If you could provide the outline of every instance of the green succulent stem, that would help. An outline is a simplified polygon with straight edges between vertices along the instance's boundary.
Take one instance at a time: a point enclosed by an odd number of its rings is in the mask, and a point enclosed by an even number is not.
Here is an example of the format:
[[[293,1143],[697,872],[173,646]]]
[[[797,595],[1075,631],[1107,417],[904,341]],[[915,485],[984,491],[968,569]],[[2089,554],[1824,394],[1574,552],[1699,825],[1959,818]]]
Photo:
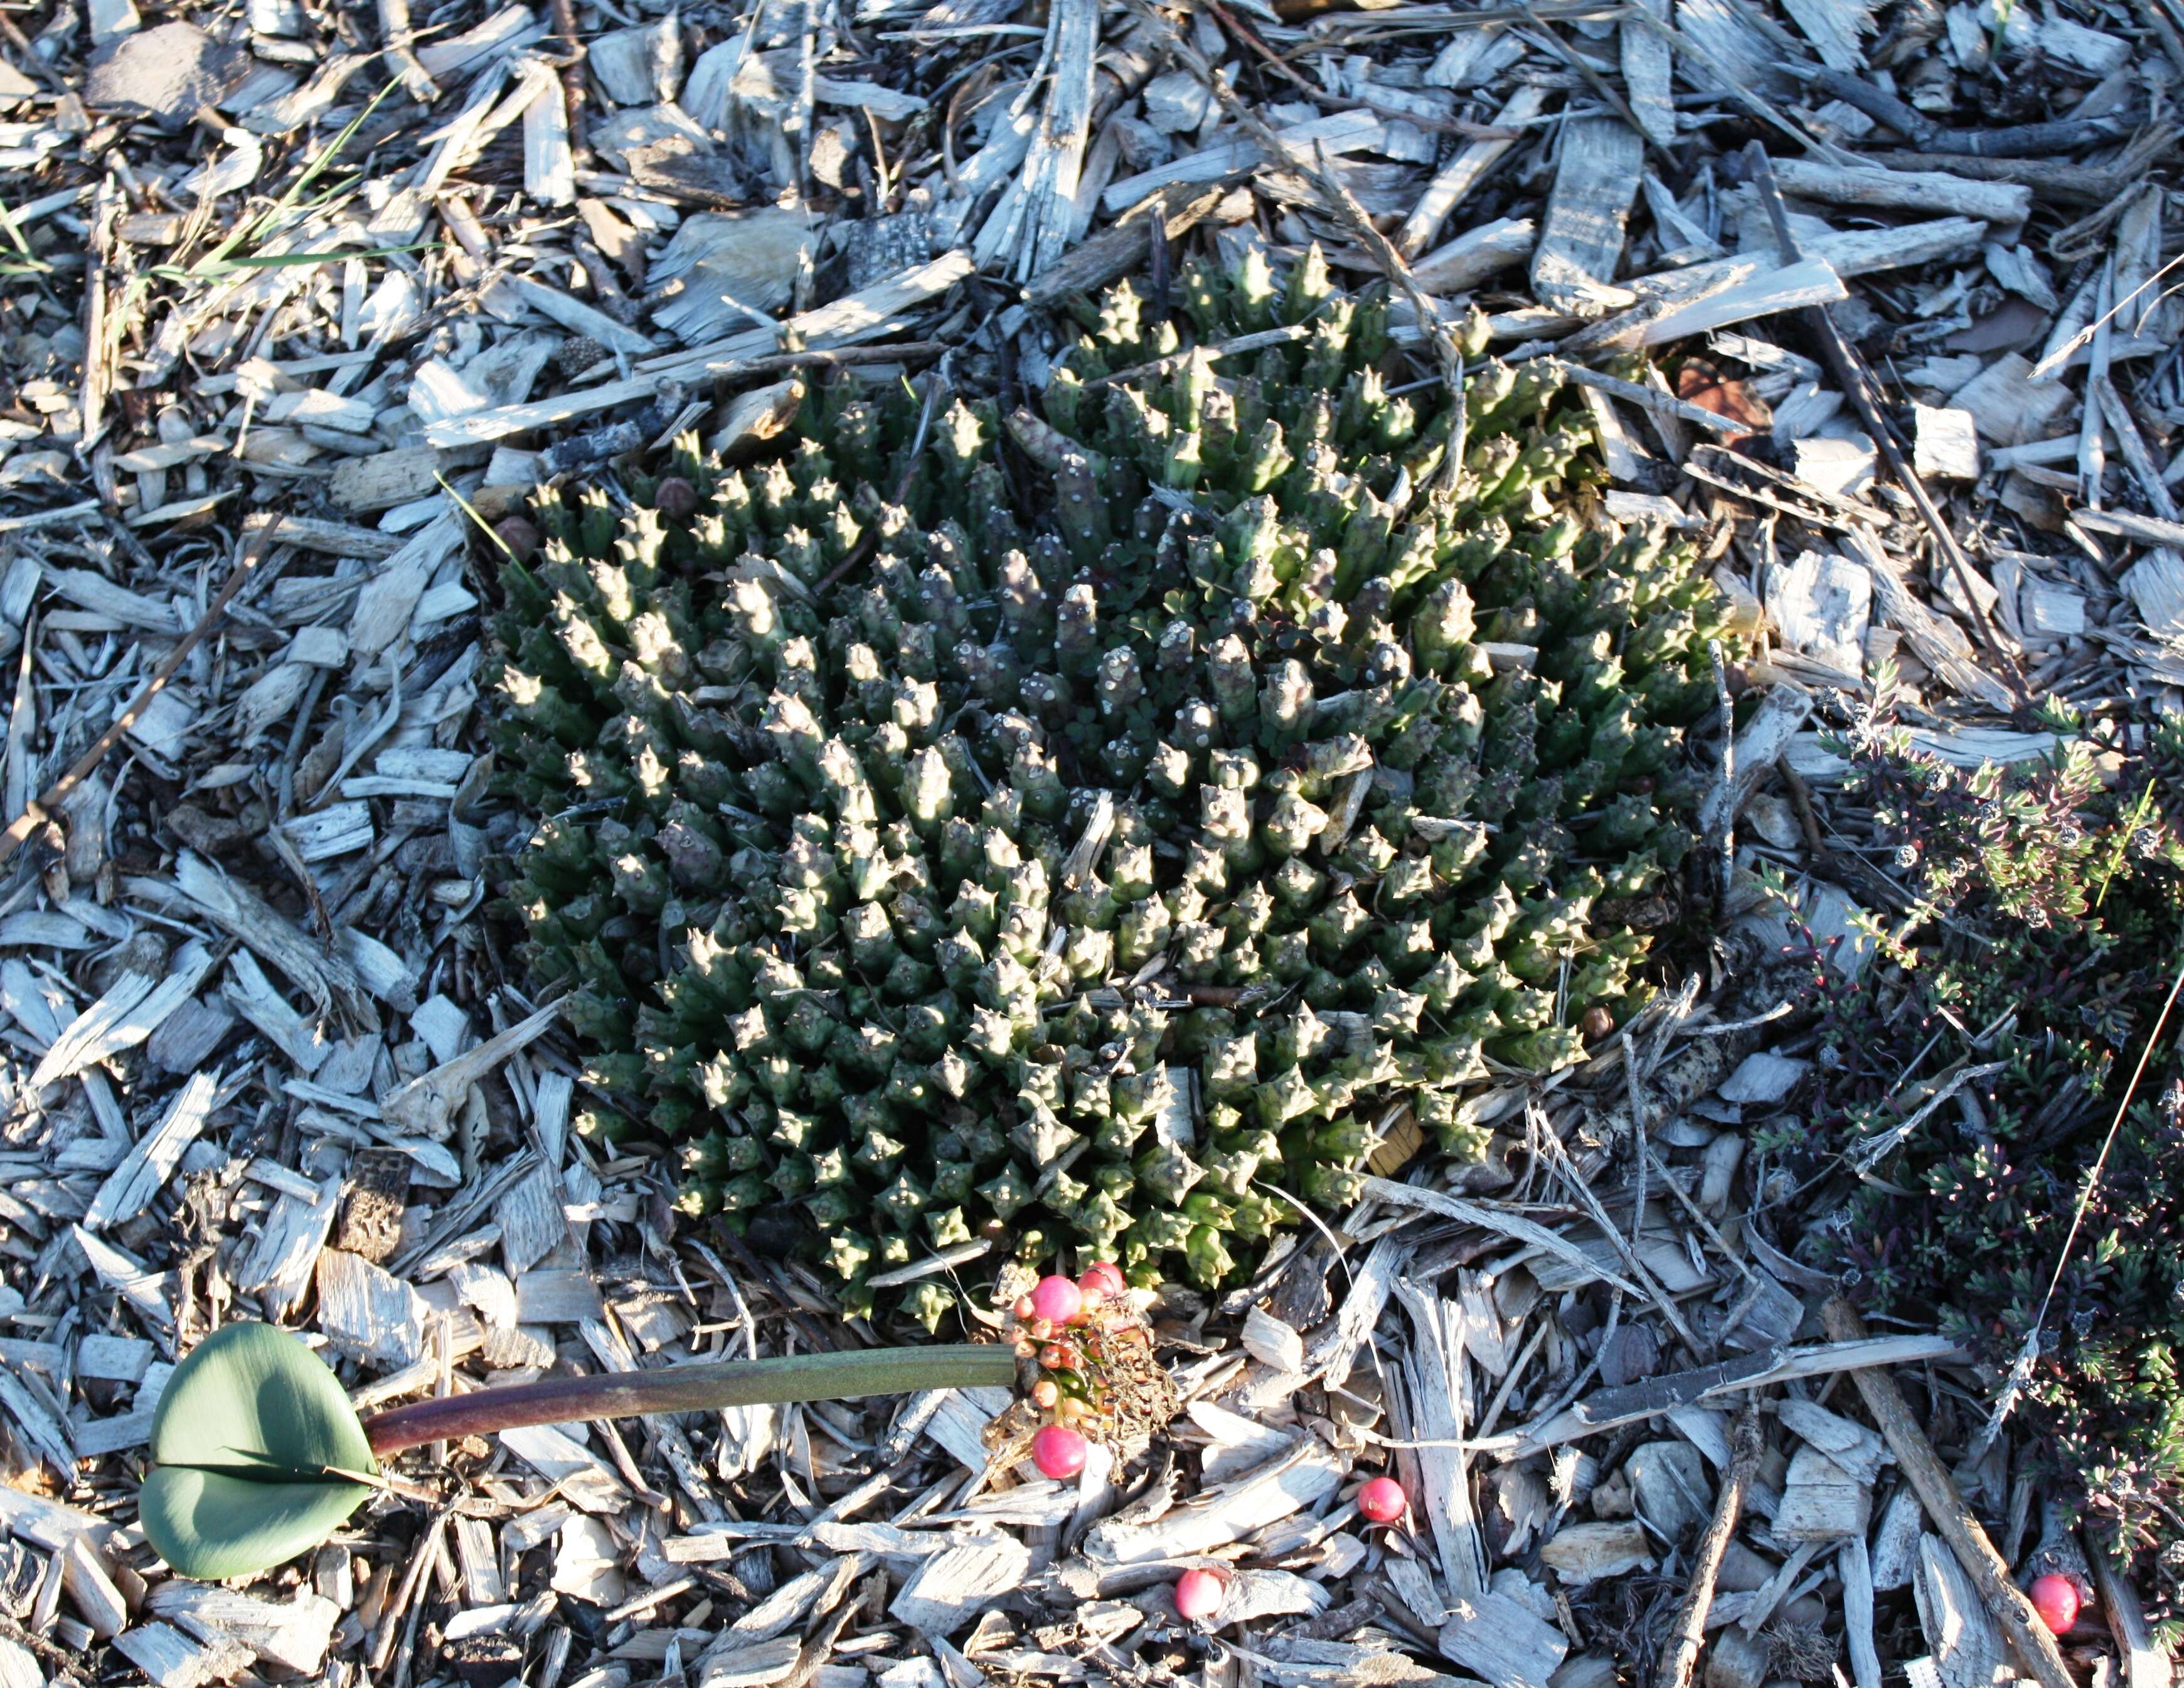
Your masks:
[[[388,1409],[361,1421],[372,1452],[381,1458],[426,1443],[546,1423],[916,1392],[931,1389],[1010,1386],[1017,1380],[1017,1360],[1010,1348],[992,1343],[828,1352],[677,1367],[650,1372],[561,1379],[443,1397]]]

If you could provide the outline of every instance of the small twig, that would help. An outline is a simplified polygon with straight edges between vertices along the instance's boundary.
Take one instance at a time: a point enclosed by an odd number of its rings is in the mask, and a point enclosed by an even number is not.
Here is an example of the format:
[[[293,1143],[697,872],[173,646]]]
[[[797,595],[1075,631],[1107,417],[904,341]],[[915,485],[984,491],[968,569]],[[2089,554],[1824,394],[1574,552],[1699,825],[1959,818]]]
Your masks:
[[[2008,1070],[2009,1061],[1995,1061],[1963,1068],[1947,1077],[1911,1114],[1850,1149],[1845,1157],[1859,1175],[1870,1174],[1880,1162],[1910,1136],[1914,1130],[1968,1084]]]
[[[43,1658],[53,1674],[54,1682],[72,1685],[80,1680],[71,1674],[74,1668],[86,1663],[84,1656],[60,1646],[23,1625],[4,1610],[0,1610],[0,1635],[25,1647]]]
[[[1438,309],[1416,283],[1407,263],[1371,221],[1329,166],[1323,149],[1315,144],[1313,154],[1307,158],[1283,140],[1256,111],[1239,97],[1212,65],[1177,32],[1167,19],[1142,0],[1132,0],[1133,8],[1163,36],[1168,49],[1214,97],[1226,113],[1250,134],[1271,162],[1288,162],[1306,173],[1333,212],[1380,270],[1392,289],[1407,298],[1418,317],[1420,331],[1434,350],[1458,408],[1458,426],[1448,460],[1459,463],[1462,455],[1462,356]]]
[[[440,1497],[439,1491],[423,1485],[402,1479],[385,1471],[369,1472],[332,1465],[322,1465],[316,1468],[321,1474],[365,1486],[373,1487],[406,1500],[426,1503],[437,1502]]]
[[[2098,390],[2099,409],[2105,415],[2134,478],[2158,516],[2171,522],[2184,519],[2184,514],[2168,487],[2109,371],[2102,370],[2089,376],[2089,385]]]
[[[1551,1325],[1544,1321],[1539,1324],[1510,1366],[1479,1418],[1475,1437],[1481,1440],[1491,1436],[1499,1423],[1501,1415],[1527,1367],[1549,1334]]]
[[[159,666],[128,706],[70,768],[0,835],[0,863],[4,863],[37,828],[44,824],[137,721],[190,655],[211,632],[276,536],[283,518],[277,513],[252,538],[206,612]]]
[[[1875,1368],[1854,1373],[1853,1381],[1904,1474],[1997,1620],[2012,1640],[2022,1661],[2044,1688],[2075,1688],[2074,1680],[2053,1635],[2012,1577],[2008,1567],[1978,1520],[1892,1378]],[[1838,1294],[1829,1298],[1821,1312],[1829,1337],[1838,1342],[1864,1340],[1868,1335],[1864,1321],[1847,1301]]]
[[[1736,1527],[1747,1491],[1756,1472],[1762,1450],[1757,1393],[1748,1396],[1734,1429],[1732,1460],[1706,1530],[1696,1550],[1685,1593],[1677,1609],[1653,1677],[1654,1688],[1689,1688],[1703,1643],[1706,1619],[1712,1604],[1717,1577]]]
[[[1628,18],[1659,36],[1680,53],[1707,72],[1758,121],[1779,131],[1787,138],[1825,162],[1853,167],[1863,162],[1855,155],[1807,131],[1771,102],[1750,90],[1714,55],[1691,36],[1644,5],[1632,5],[1627,11]]]
[[[1756,1636],[1779,1607],[1808,1591],[1804,1579],[1806,1570],[1819,1556],[1821,1543],[1808,1540],[1797,1544],[1791,1555],[1752,1596],[1751,1602],[1737,1621],[1746,1636]],[[1811,1585],[1817,1585],[1820,1579],[1815,1575]]]
[[[1942,127],[1892,93],[1850,72],[1822,68],[1791,69],[1791,72],[1832,98],[1838,99],[1895,131],[1915,146],[1927,148],[1943,133]]]
[[[1880,397],[1870,370],[1843,337],[1827,305],[1806,307],[1799,315],[1819,343],[1832,373],[1851,402],[1892,476],[1906,489],[1953,574],[1984,642],[2001,663],[2010,689],[2021,705],[2031,701],[2020,668],[1997,632],[1975,588],[1972,566],[1949,524],[1905,454],[1881,407]],[[1795,263],[1802,259],[1764,146],[1756,141],[1746,148],[1746,157],[1786,262]]]
[[[304,892],[315,924],[323,942],[331,947],[337,940],[334,923],[318,884],[292,838],[279,825],[268,829],[265,836],[268,844]]]
[[[1689,1037],[1718,1037],[1743,1033],[1785,1017],[1795,1011],[1792,1003],[1786,999],[1760,1014],[1738,1021],[1695,1025],[1684,1028],[1681,1034]]]
[[[1727,437],[1743,435],[1750,432],[1744,424],[1716,412],[1637,382],[1624,381],[1563,358],[1543,354],[1539,360],[1559,371],[1565,379],[1579,386],[1592,388],[1630,404]],[[1531,361],[1512,355],[1506,361]]]
[[[1630,1240],[1634,1251],[1641,1241],[1646,1197],[1647,1170],[1650,1151],[1645,1126],[1645,1105],[1633,1039],[1627,1026],[1619,1033],[1635,1144],[1633,1161],[1635,1181],[1634,1207]]]
[[[1820,832],[1809,786],[1802,775],[1786,757],[1778,764],[1809,857],[1817,863],[1825,863],[1832,856]]]
[[[1645,1297],[1662,1316],[1693,1357],[1703,1362],[1713,1358],[1712,1345],[1703,1344],[1639,1257],[1630,1240],[1625,1239],[1579,1170],[1552,1126],[1542,1117],[1539,1122],[1540,1140],[1552,1145],[1555,1167],[1608,1242]],[[1536,1111],[1537,1104],[1528,1100],[1527,1110]]]
[[[1363,110],[1429,131],[1455,135],[1468,140],[1514,141],[1524,139],[1528,131],[1457,118],[1437,116],[1410,110],[1365,95],[1349,99],[1308,86],[1302,91],[1321,108],[1332,113]]]
[[[16,49],[18,57],[14,62],[49,87],[58,91],[66,91],[67,84],[55,70],[47,64],[6,11],[0,9],[0,36]]]
[[[1736,1255],[1719,1230],[1689,1193],[1683,1189],[1657,1155],[1648,1148],[1646,1156],[1665,1186],[1730,1266],[1750,1284],[1757,1287],[1758,1281],[1752,1269]],[[1721,1329],[1725,1331],[1735,1329],[1736,1319],[1731,1318],[1724,1322]]]
[[[1520,3],[1518,7],[1537,32],[1536,38],[1580,75],[1616,117],[1639,135],[1644,147],[1652,150],[1672,170],[1677,168],[1674,154],[1647,132],[1624,97],[1608,82],[1597,68],[1562,41],[1531,5]]]
[[[550,0],[549,8],[554,32],[559,38],[564,57],[560,73],[572,161],[580,168],[591,159],[581,115],[587,98],[584,80],[585,47],[574,10],[573,0]]]
[[[1287,1633],[1293,1638],[1318,1640],[1340,1640],[1376,1619],[1385,1608],[1375,1596],[1367,1594],[1295,1625]]]
[[[82,320],[85,345],[80,402],[78,457],[86,460],[104,431],[104,410],[113,375],[113,346],[109,345],[109,302],[106,274],[111,257],[115,220],[125,203],[110,174],[100,181],[94,201],[84,284]],[[100,487],[101,498],[109,498],[111,487]]]
[[[1719,708],[1722,715],[1721,744],[1718,778],[1727,796],[1722,806],[1719,836],[1706,840],[1718,854],[1717,881],[1714,896],[1714,915],[1718,923],[1723,916],[1733,882],[1735,859],[1735,800],[1736,772],[1734,704],[1728,685],[1724,660],[1719,640],[1709,640],[1708,648]]]
[[[885,207],[891,195],[889,173],[877,115],[867,106],[863,112],[866,122],[867,137],[872,151],[874,183],[872,203],[876,210]]]
[[[2098,331],[2180,263],[2184,263],[2184,253],[2169,260],[2125,298],[2112,304],[2054,351],[2043,358],[2025,377],[2028,382],[2039,382],[2063,369],[2072,356],[2089,344]]]
[[[401,1636],[408,1614],[415,1607],[417,1589],[435,1554],[451,1507],[436,1507],[415,1540],[398,1590],[382,1613],[379,1629],[370,1648],[370,1664],[373,1672],[384,1671],[393,1656],[397,1641]]]
[[[2098,511],[2103,505],[2106,460],[2103,391],[2111,359],[2114,259],[2112,253],[2103,265],[2095,296],[2097,315],[2088,365],[2087,387],[2081,414],[2077,455],[2079,501],[2083,508]]]
[[[1135,381],[1157,379],[1201,356],[1211,360],[1307,339],[1311,331],[1308,322],[1251,332],[1226,342],[1198,346],[1106,375],[1094,377],[1083,382],[1083,393],[1089,394],[1113,385]]]
[[[1376,14],[1376,33],[1390,40],[1409,33],[1443,34],[1473,29],[1490,29],[1527,20],[1526,9],[1513,6],[1490,6],[1454,13],[1437,8],[1429,14],[1430,21],[1404,22],[1401,8]],[[1536,0],[1531,9],[1556,20],[1617,22],[1630,15],[1635,8],[1624,3],[1607,3],[1606,0]],[[1342,9],[1329,0],[1279,0],[1276,13],[1286,23],[1295,23],[1327,11]]]
[[[847,1599],[834,1610],[816,1634],[803,1641],[798,1661],[788,1676],[781,1684],[779,1688],[807,1688],[827,1664],[844,1630],[861,1610],[861,1602]]]
[[[1241,21],[1219,0],[1201,0],[1227,32],[1256,54],[1268,66],[1316,101],[1324,98],[1323,92],[1306,78],[1258,36],[1257,33]]]
[[[415,53],[410,0],[379,0],[379,17],[382,28],[383,57],[413,101],[429,109],[437,99],[441,91]]]
[[[1809,785],[1786,755],[1774,765],[1784,781],[1807,848],[1809,864],[1826,877],[1840,877],[1864,898],[1898,913],[1906,912],[1911,905],[1897,885],[1856,855],[1836,851],[1823,838]]]
[[[945,342],[925,341],[881,346],[794,351],[724,363],[710,370],[716,402],[727,398],[731,382],[746,376],[790,372],[810,368],[847,367],[870,364],[922,361],[944,355],[952,348]]]

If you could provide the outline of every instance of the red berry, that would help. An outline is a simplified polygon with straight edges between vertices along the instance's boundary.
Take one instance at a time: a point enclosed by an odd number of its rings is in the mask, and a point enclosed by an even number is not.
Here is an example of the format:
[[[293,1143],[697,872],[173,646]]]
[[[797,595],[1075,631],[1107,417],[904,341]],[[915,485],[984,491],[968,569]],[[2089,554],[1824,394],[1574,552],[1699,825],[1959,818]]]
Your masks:
[[[1355,1501],[1360,1513],[1373,1523],[1389,1524],[1401,1518],[1407,1507],[1407,1497],[1401,1485],[1391,1478],[1382,1476],[1368,1480],[1357,1492]]]
[[[1103,1261],[1096,1262],[1082,1273],[1077,1280],[1079,1289],[1088,1294],[1096,1291],[1110,1299],[1124,1294],[1127,1284],[1118,1267],[1114,1262]]]
[[[1082,1434],[1059,1425],[1048,1425],[1039,1429],[1034,1436],[1032,1448],[1034,1462],[1041,1474],[1050,1479],[1064,1480],[1077,1475],[1085,1466],[1089,1447]]]
[[[1173,1590],[1173,1601],[1179,1617],[1194,1622],[1212,1618],[1218,1612],[1225,1598],[1225,1583],[1217,1572],[1195,1568],[1180,1574]]]
[[[2081,1602],[2075,1584],[2064,1574],[2050,1573],[2035,1579],[2028,1590],[2030,1598],[2042,1623],[2056,1635],[2064,1635],[2075,1624]]]
[[[1035,1317],[1057,1325],[1067,1324],[1076,1318],[1082,1310],[1084,1297],[1077,1284],[1067,1278],[1058,1275],[1050,1275],[1041,1279],[1031,1292]]]

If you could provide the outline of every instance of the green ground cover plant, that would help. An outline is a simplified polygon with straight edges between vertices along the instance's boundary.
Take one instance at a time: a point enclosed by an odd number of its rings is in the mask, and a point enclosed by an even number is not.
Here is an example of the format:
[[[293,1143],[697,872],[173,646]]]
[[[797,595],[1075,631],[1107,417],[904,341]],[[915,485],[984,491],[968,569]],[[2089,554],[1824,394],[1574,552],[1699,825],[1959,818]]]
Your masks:
[[[2184,729],[2151,718],[2126,725],[2103,769],[2086,735],[2042,762],[1966,771],[1914,749],[1903,733],[1870,723],[1852,738],[1851,795],[1866,799],[1917,905],[1879,928],[1882,957],[1851,988],[1814,968],[1823,1017],[1819,1103],[1808,1131],[1786,1145],[1855,1173],[1819,1250],[1869,1306],[1951,1330],[1976,1354],[1992,1391],[2031,1431],[2046,1481],[2108,1551],[2127,1558],[2171,1633],[2184,1607],[2184,1397],[2176,1361],[2184,1327],[2184,1072],[2176,1049],[2181,1018],[2168,1007],[2184,955]],[[1940,1107],[1920,1108],[1958,1073],[1986,1067]]]

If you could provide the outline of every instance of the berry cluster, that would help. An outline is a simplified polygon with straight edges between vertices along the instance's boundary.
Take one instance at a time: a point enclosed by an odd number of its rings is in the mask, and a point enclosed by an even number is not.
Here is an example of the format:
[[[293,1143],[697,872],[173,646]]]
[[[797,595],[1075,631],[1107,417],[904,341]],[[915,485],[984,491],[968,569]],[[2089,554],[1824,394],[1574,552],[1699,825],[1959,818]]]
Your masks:
[[[1050,1480],[1069,1481],[1085,1469],[1092,1440],[1127,1452],[1134,1432],[1163,1424],[1174,1410],[1175,1393],[1155,1359],[1150,1333],[1116,1264],[1101,1260],[1073,1279],[1057,1273],[1043,1277],[1011,1306],[1008,1329],[1020,1360],[1032,1362],[1034,1376],[1027,1395],[987,1432],[991,1446],[1028,1450],[1036,1469]],[[1190,1624],[1216,1621],[1227,1597],[1228,1579],[1218,1569],[1199,1568],[1183,1571],[1173,1589],[1177,1615]],[[1360,1517],[1371,1525],[1394,1525],[1407,1513],[1409,1497],[1394,1478],[1377,1475],[1362,1483],[1351,1498]]]
[[[1031,1404],[1045,1420],[1031,1438],[1032,1458],[1042,1474],[1057,1480],[1075,1477],[1085,1466],[1089,1446],[1086,1430],[1105,1441],[1130,1403],[1121,1397],[1137,1393],[1145,1378],[1158,1374],[1149,1329],[1127,1296],[1127,1285],[1117,1265],[1100,1261],[1074,1280],[1058,1273],[1046,1276],[1014,1304],[1010,1329],[1019,1357],[1035,1361],[1038,1374],[1029,1390]]]

